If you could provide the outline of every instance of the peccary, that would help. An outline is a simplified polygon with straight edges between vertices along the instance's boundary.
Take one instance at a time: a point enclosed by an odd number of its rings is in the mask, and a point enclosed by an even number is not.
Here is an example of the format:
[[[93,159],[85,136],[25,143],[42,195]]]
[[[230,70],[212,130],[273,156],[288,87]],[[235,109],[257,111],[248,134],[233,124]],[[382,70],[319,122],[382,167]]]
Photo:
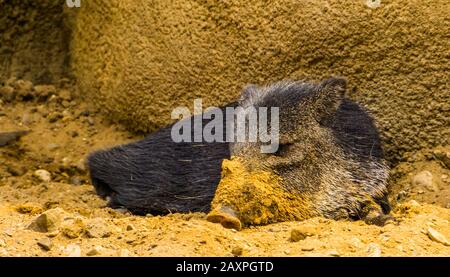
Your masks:
[[[313,216],[322,216],[334,219],[365,219],[368,223],[383,224],[389,217],[390,207],[387,198],[386,180],[388,176],[388,168],[385,162],[378,132],[371,117],[366,109],[345,97],[346,81],[340,78],[330,78],[318,84],[307,83],[299,81],[284,81],[265,87],[249,86],[244,90],[238,103],[239,107],[279,107],[279,148],[274,154],[260,153],[260,142],[174,143],[170,135],[170,126],[150,135],[144,140],[91,154],[88,161],[92,182],[100,196],[111,198],[109,204],[112,208],[122,206],[137,214],[164,214],[170,212],[209,211],[214,196],[213,207],[217,213],[210,214],[208,219],[214,222],[221,222],[224,226],[238,228],[243,224],[263,224],[291,219],[302,219]],[[258,206],[268,199],[261,200],[251,191],[241,192],[228,189],[215,191],[221,178],[221,163],[232,156],[238,158],[249,172],[261,170],[280,177],[276,190],[282,190],[284,204],[278,203],[276,198],[268,201],[272,215],[263,220],[254,220],[245,216],[245,209],[240,209],[240,197],[245,194],[245,201],[252,202],[249,209],[258,214]],[[296,202],[296,209],[283,208],[286,215],[279,218],[281,205],[289,205],[289,198]],[[226,216],[231,216],[236,224],[230,224]],[[275,197],[280,194],[270,194],[266,198]]]
[[[345,97],[346,81],[340,78],[330,78],[318,84],[284,81],[265,87],[249,86],[243,91],[239,104],[242,108],[255,107],[279,107],[279,146],[277,152],[271,155],[260,153],[260,143],[230,143],[231,156],[239,158],[246,170],[242,170],[229,163],[224,166],[222,179],[225,183],[217,189],[213,204],[216,211],[209,214],[209,220],[238,229],[240,225],[261,224],[287,220],[299,220],[315,216],[321,216],[334,219],[364,219],[369,223],[381,225],[393,217],[388,216],[390,209],[387,197],[386,180],[388,176],[388,168],[383,158],[383,153],[378,132],[368,111],[363,107]],[[265,178],[271,187],[259,187],[251,182],[260,183]],[[272,175],[251,175],[246,172],[267,172]],[[231,181],[227,179],[227,174],[234,175]],[[274,193],[272,186],[277,186]]]

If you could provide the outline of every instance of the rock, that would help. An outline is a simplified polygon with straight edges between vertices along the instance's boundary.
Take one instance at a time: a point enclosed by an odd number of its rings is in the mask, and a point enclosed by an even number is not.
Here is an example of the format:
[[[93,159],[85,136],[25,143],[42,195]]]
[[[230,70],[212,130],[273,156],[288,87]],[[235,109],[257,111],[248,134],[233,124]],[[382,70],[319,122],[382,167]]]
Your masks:
[[[131,224],[129,224],[126,226],[126,230],[129,231],[135,230],[135,227]]]
[[[440,243],[446,246],[450,246],[450,244],[446,237],[442,234],[434,229],[430,227],[427,230],[427,234],[430,239],[435,242]]]
[[[53,123],[57,121],[62,118],[63,118],[63,117],[62,113],[58,112],[53,112],[49,114],[48,113],[47,118],[50,123]]]
[[[0,88],[0,97],[6,101],[8,102],[12,102],[14,100],[15,96],[15,90],[13,87],[9,86],[4,86]]]
[[[64,157],[61,161],[61,166],[63,169],[67,169],[71,167],[71,162],[70,158],[66,157]]]
[[[328,256],[336,257],[340,257],[341,256],[339,252],[337,250],[333,249],[331,251],[330,249],[327,253]]]
[[[65,211],[60,208],[56,208],[48,210],[37,217],[31,222],[27,228],[34,231],[41,232],[54,232],[58,231],[62,221],[66,215]]]
[[[381,249],[379,245],[375,243],[370,243],[367,248],[366,251],[369,257],[380,257],[381,255]]]
[[[86,227],[86,233],[88,237],[93,238],[103,238],[111,236],[111,232],[107,222],[104,219],[100,218],[96,218],[90,221],[89,221]]]
[[[7,166],[7,171],[13,176],[21,176],[25,174],[27,170],[24,166],[19,165],[15,165],[11,164]]]
[[[17,96],[21,98],[23,100],[27,100],[33,97],[32,90],[33,92],[33,84],[31,81],[25,80],[17,80],[14,84],[15,87],[17,92]]]
[[[313,236],[314,234],[314,229],[310,227],[306,226],[301,226],[291,230],[291,234],[290,239],[292,242],[298,242],[298,241],[306,239],[309,236]]]
[[[312,246],[302,246],[301,249],[303,251],[313,251],[315,248]]]
[[[51,175],[48,171],[43,169],[39,169],[34,172],[33,175],[34,176],[40,180],[40,181],[45,182],[50,182],[51,180]]]
[[[41,239],[36,243],[44,250],[47,251],[51,250],[51,249],[53,246],[52,240],[50,238],[46,237]]]
[[[412,207],[418,207],[421,205],[415,200],[409,200],[407,204]]]
[[[86,254],[88,256],[93,256],[100,255],[102,253],[103,247],[99,246],[95,246],[95,247],[89,250]]]
[[[433,181],[433,176],[431,172],[427,171],[421,171],[412,178],[412,184],[417,187],[423,187],[430,191],[435,191],[438,189],[437,188]]]
[[[6,246],[6,242],[2,239],[0,237],[0,247],[5,247]]]
[[[243,248],[240,246],[237,246],[233,247],[233,248],[231,252],[234,256],[241,256],[243,253]]]
[[[449,169],[450,169],[450,152],[440,151],[441,150],[437,150],[433,152],[434,157],[439,161],[446,167]]]
[[[5,132],[1,132],[0,130],[0,146],[3,146],[18,139],[22,136],[30,132],[26,130],[16,130],[18,131]]]
[[[86,226],[82,218],[78,217],[76,218],[68,219],[63,221],[61,225],[61,232],[67,237],[72,239],[77,238],[84,234],[86,230]]]
[[[55,94],[56,90],[55,86],[51,85],[38,85],[34,86],[35,97],[40,101],[44,101],[46,99],[50,96],[54,94]]]
[[[66,255],[66,256],[71,257],[80,257],[81,255],[81,249],[79,245],[77,244],[70,244],[68,245],[67,245],[64,251]]]

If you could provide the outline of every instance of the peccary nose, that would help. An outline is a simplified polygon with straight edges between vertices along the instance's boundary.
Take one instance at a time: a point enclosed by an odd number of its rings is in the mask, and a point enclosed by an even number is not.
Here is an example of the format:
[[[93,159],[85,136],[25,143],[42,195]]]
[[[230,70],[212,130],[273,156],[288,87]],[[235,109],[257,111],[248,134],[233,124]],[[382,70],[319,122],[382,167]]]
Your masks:
[[[222,206],[213,210],[208,214],[207,219],[209,221],[213,223],[219,223],[224,227],[230,229],[241,230],[242,226],[241,222],[232,208]]]

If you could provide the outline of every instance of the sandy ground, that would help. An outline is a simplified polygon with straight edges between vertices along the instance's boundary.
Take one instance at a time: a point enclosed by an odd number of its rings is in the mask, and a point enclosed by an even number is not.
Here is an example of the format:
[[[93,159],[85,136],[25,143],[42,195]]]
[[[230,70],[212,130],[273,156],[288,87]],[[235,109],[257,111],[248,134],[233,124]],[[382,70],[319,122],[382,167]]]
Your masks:
[[[334,221],[321,218],[314,218],[301,222],[289,222],[248,228],[241,231],[232,230],[206,221],[206,215],[201,213],[185,214],[171,214],[167,216],[135,216],[123,211],[117,211],[105,207],[105,202],[97,197],[89,182],[88,175],[83,161],[87,153],[93,150],[141,138],[103,120],[96,111],[80,101],[72,91],[69,80],[63,80],[55,86],[38,86],[25,82],[12,80],[5,86],[0,88],[0,132],[27,130],[27,134],[0,147],[0,256],[274,256],[450,256],[450,147],[427,149],[405,155],[404,161],[393,168],[391,176],[391,200],[395,204],[393,214],[398,220],[383,227],[367,225],[363,222]]]

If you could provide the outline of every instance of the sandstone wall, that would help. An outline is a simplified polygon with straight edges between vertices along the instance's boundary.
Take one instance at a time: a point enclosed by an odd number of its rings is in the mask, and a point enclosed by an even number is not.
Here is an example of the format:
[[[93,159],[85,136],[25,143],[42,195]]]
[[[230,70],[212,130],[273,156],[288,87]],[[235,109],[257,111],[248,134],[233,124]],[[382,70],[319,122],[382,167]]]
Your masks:
[[[170,111],[181,104],[192,108],[194,98],[202,97],[205,105],[221,105],[235,99],[244,85],[248,83],[261,84],[287,78],[317,80],[332,75],[340,75],[349,78],[350,96],[372,109],[380,127],[390,161],[397,161],[403,152],[433,145],[445,145],[449,143],[450,129],[449,31],[450,27],[449,15],[450,5],[448,0],[415,0],[405,1],[383,0],[378,8],[371,8],[367,3],[379,1],[335,0],[277,0],[271,1],[249,0],[226,0],[222,1],[202,0],[156,0],[152,1],[114,0],[83,1],[75,22],[71,51],[73,61],[72,66],[82,92],[112,119],[126,124],[130,129],[152,131],[170,122]]]

